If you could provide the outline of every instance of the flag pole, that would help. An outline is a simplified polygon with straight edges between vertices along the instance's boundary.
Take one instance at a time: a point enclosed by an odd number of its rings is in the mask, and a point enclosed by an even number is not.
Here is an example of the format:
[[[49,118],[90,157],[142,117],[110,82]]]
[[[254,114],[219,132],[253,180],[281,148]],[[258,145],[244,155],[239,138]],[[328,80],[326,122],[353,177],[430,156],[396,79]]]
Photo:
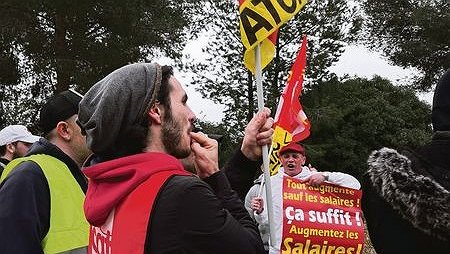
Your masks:
[[[267,210],[269,226],[269,231],[270,235],[269,242],[270,246],[272,246],[272,239],[275,235],[273,224],[273,217],[272,194],[270,177],[269,166],[268,149],[268,145],[264,145],[262,148],[263,167],[264,175],[264,179],[266,190],[266,198]],[[264,102],[262,82],[261,54],[261,48],[260,43],[256,46],[255,55],[255,75],[257,91],[258,110],[262,111],[264,107]]]

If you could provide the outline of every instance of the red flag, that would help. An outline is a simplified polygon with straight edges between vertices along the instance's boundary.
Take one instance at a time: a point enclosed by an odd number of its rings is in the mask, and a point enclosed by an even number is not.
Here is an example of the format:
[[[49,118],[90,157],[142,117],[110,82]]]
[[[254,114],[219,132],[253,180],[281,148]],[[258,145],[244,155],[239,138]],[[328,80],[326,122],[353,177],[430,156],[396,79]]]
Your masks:
[[[280,163],[278,152],[281,148],[291,142],[297,142],[306,139],[310,134],[310,123],[305,114],[299,100],[301,93],[306,63],[307,41],[306,34],[303,38],[300,50],[296,59],[291,69],[286,85],[280,98],[279,104],[275,115],[274,132],[270,154],[270,161],[269,168],[272,175],[277,172],[281,162]]]
[[[275,126],[279,126],[288,132],[292,135],[292,141],[297,142],[306,139],[310,133],[310,123],[306,116],[300,103],[300,96],[301,94],[306,64],[307,40],[306,35],[303,38],[301,47],[296,60],[291,69],[287,84],[280,98],[280,102],[275,117]]]

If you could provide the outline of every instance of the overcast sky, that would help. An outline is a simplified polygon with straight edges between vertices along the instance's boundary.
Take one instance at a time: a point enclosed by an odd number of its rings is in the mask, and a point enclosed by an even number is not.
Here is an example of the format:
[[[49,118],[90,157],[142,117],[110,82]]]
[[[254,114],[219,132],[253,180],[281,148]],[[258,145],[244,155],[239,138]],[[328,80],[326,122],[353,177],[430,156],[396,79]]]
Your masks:
[[[370,78],[375,74],[388,79],[395,84],[401,81],[412,77],[413,69],[404,69],[400,67],[390,65],[386,60],[381,57],[381,53],[371,52],[363,46],[348,46],[338,62],[329,69],[334,72],[339,76],[347,75]],[[196,114],[199,119],[217,122],[221,121],[224,115],[223,113],[224,107],[214,103],[210,100],[204,98],[194,89],[195,85],[185,86],[191,82],[188,73],[175,72],[175,76],[183,83],[189,97],[188,104]],[[200,55],[200,50],[201,46],[196,43],[192,44],[188,44],[185,50],[189,52],[193,55]],[[419,97],[431,105],[432,99],[432,92],[424,94],[420,94]],[[170,64],[170,60],[162,59],[160,64]]]

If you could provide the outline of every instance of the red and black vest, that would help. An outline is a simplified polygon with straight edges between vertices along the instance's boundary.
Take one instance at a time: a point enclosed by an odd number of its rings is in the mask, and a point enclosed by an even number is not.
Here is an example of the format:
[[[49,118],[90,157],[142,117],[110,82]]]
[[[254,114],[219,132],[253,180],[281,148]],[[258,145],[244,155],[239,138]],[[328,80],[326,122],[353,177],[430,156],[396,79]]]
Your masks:
[[[190,175],[190,173],[177,169],[156,173],[141,184],[122,201],[109,215],[105,223],[99,227],[91,226],[90,230],[88,252],[90,254],[143,254],[147,234],[147,230],[155,200],[161,188],[168,179],[175,175]]]

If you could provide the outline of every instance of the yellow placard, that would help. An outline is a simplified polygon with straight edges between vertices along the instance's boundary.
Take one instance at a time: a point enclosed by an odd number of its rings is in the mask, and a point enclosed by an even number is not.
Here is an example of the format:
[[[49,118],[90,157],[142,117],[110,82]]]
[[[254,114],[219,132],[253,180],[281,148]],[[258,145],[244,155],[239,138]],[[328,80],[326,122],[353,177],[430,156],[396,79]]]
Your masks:
[[[240,28],[242,40],[244,45],[247,50],[254,48],[257,44],[262,41],[295,15],[306,4],[307,0],[248,0],[241,4],[239,9],[240,15]]]
[[[278,171],[278,170],[281,165],[281,161],[278,153],[281,148],[286,145],[290,143],[292,139],[292,134],[285,130],[279,126],[275,126],[274,134],[272,140],[272,145],[269,152],[269,170],[271,175],[275,175]]]

